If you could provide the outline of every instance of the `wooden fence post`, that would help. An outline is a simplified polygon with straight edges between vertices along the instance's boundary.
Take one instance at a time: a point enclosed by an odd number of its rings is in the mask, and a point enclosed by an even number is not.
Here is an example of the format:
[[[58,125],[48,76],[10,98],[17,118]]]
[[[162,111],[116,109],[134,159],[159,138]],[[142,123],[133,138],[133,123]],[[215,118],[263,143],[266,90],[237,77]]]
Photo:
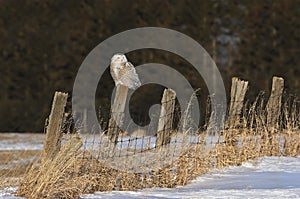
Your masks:
[[[163,145],[169,144],[171,139],[171,134],[173,118],[175,105],[176,94],[174,90],[170,89],[165,89],[163,95],[161,102],[161,109],[157,132],[158,130],[156,142],[156,147],[159,147]]]
[[[273,77],[272,84],[272,88],[270,96],[266,106],[267,116],[267,127],[274,130],[274,129],[278,128],[278,121],[281,111],[281,105],[282,97],[284,86],[284,79],[280,77]]]
[[[54,99],[52,105],[51,112],[49,118],[49,122],[46,131],[46,139],[44,143],[44,146],[42,158],[42,162],[47,159],[49,158],[53,159],[60,150],[61,146],[62,132],[61,130],[63,121],[64,113],[68,95],[67,93],[57,92],[55,92]]]
[[[232,79],[231,94],[231,98],[229,111],[228,120],[228,127],[231,128],[236,128],[240,123],[240,116],[243,106],[245,95],[248,88],[248,81],[244,81],[237,78],[238,77],[233,77]]]
[[[124,113],[126,102],[127,97],[128,93],[128,87],[121,85],[117,85],[114,101],[111,110],[111,117],[109,121],[108,131],[108,135],[111,141],[112,142],[116,144],[118,139],[119,133],[119,128],[121,128],[123,124],[124,120]],[[118,128],[118,124],[120,125]]]

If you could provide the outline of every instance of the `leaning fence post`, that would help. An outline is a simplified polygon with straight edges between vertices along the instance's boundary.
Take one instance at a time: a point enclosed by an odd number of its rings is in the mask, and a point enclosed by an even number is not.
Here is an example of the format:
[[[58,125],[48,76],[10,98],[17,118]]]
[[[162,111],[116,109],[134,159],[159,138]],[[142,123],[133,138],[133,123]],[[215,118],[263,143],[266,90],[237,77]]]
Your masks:
[[[282,92],[283,94],[284,84],[284,79],[280,77],[273,77],[272,84],[272,88],[270,96],[266,106],[267,116],[267,127],[274,130],[274,129],[278,128],[278,121],[280,114],[281,110]]]
[[[63,121],[63,117],[67,100],[68,94],[66,93],[59,92],[55,92],[50,115],[49,118],[49,122],[46,131],[46,139],[44,143],[44,146],[42,158],[43,161],[49,158],[53,159],[60,150],[61,146],[62,132],[61,130]]]
[[[156,142],[156,147],[159,147],[170,143],[171,137],[170,133],[172,128],[173,117],[174,113],[175,103],[176,94],[174,90],[170,89],[165,89],[163,95],[161,102],[161,109],[158,126],[158,130]]]
[[[233,128],[237,127],[240,123],[240,116],[243,106],[245,95],[248,88],[248,81],[244,81],[237,78],[238,77],[233,77],[232,79],[231,94],[231,98],[229,111],[228,120],[228,126],[229,128]]]
[[[112,142],[116,144],[118,139],[119,133],[119,127],[122,127],[124,120],[124,113],[126,102],[128,91],[128,87],[127,87],[123,85],[117,85],[114,101],[112,105],[111,112],[111,117],[109,121],[108,131],[108,135],[111,141]]]

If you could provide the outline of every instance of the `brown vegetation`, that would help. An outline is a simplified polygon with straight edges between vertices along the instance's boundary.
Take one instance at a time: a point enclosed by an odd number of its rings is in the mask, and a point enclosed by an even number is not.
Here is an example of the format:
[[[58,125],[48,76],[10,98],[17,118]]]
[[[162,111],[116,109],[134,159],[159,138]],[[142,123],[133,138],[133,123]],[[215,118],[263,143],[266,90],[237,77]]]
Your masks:
[[[191,180],[200,175],[208,172],[213,169],[233,165],[241,165],[242,162],[264,156],[290,156],[294,157],[300,155],[300,135],[299,131],[288,131],[277,134],[273,136],[273,143],[271,144],[268,137],[263,134],[258,135],[252,134],[246,130],[239,132],[238,139],[242,142],[240,147],[233,143],[231,138],[225,133],[219,139],[224,141],[217,143],[214,149],[208,153],[203,149],[205,148],[203,143],[191,147],[189,150],[182,153],[177,162],[163,168],[153,171],[148,175],[140,173],[134,173],[119,171],[108,166],[104,163],[96,159],[85,158],[84,160],[80,154],[75,155],[75,151],[69,152],[67,156],[65,152],[68,147],[68,143],[53,162],[45,162],[38,170],[35,166],[30,170],[23,182],[18,191],[18,195],[30,198],[77,198],[84,193],[92,193],[96,191],[129,190],[134,190],[152,187],[166,187],[171,188],[180,185],[185,185]]]
[[[225,130],[219,135],[216,143],[213,148],[207,149],[206,137],[211,136],[204,132],[199,135],[199,142],[182,151],[180,156],[170,164],[164,167],[152,170],[150,168],[148,173],[136,173],[117,170],[109,166],[106,162],[96,158],[91,155],[84,155],[82,150],[77,151],[80,147],[82,143],[76,136],[69,140],[53,161],[45,161],[39,168],[33,167],[24,179],[18,191],[18,195],[30,198],[78,198],[81,194],[88,193],[92,193],[96,191],[129,190],[134,190],[152,187],[166,187],[171,188],[181,185],[185,185],[191,180],[202,174],[206,173],[214,169],[233,165],[238,166],[243,162],[265,156],[288,156],[295,157],[300,155],[300,145],[299,114],[296,109],[289,109],[286,102],[283,115],[287,118],[279,123],[286,128],[275,130],[266,126],[262,119],[264,112],[258,108],[254,111],[250,108],[244,107],[244,111],[240,125],[245,125],[238,128]],[[73,145],[77,147],[69,147]]]
[[[284,100],[283,105],[281,96],[276,96],[277,104],[271,94],[269,100],[274,102],[271,109],[259,95],[254,103],[243,104],[243,96],[238,100],[232,98],[230,110],[236,109],[227,117],[224,128],[216,132],[209,128],[201,133],[178,131],[168,138],[168,143],[161,145],[157,145],[153,148],[137,148],[137,139],[146,144],[148,136],[134,137],[119,137],[123,139],[111,142],[106,134],[90,134],[80,137],[76,134],[70,134],[49,140],[50,144],[62,141],[63,145],[57,154],[45,158],[33,165],[22,180],[18,190],[18,195],[29,198],[78,198],[81,194],[99,191],[110,191],[117,190],[121,191],[134,190],[153,187],[166,187],[170,188],[185,185],[191,180],[202,174],[228,166],[239,166],[243,162],[265,156],[284,156],[295,157],[300,155],[300,116],[299,101],[290,97]],[[56,115],[51,112],[51,116],[59,121],[52,125],[60,126],[62,120],[61,114]],[[237,80],[233,87],[238,87],[245,82]],[[122,143],[126,141],[125,148],[118,148],[118,142]],[[272,93],[278,90],[276,86],[272,86]],[[240,96],[240,92],[233,90],[236,96]],[[193,137],[195,141],[189,141],[188,137]],[[271,118],[273,125],[268,124]],[[134,149],[129,145],[132,141]],[[212,121],[216,120],[212,114]],[[150,153],[152,157],[146,155]]]

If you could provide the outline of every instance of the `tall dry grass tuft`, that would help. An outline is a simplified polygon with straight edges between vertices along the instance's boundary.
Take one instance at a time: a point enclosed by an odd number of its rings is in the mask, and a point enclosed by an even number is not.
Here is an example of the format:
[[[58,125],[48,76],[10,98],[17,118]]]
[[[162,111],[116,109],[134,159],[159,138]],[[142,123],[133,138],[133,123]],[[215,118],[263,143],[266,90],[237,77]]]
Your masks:
[[[74,164],[76,159],[76,153],[80,147],[81,147],[82,143],[78,137],[74,137],[70,140],[69,140],[59,153],[54,159],[48,159],[41,163],[40,167],[37,169],[36,167],[32,167],[28,174],[23,181],[19,189],[17,194],[24,197],[31,198],[47,198],[51,197],[64,198],[72,198],[77,195],[72,194],[74,189],[79,193],[81,192],[76,185],[76,183],[73,183],[72,186],[67,187],[63,187],[64,182],[72,177],[70,170]]]

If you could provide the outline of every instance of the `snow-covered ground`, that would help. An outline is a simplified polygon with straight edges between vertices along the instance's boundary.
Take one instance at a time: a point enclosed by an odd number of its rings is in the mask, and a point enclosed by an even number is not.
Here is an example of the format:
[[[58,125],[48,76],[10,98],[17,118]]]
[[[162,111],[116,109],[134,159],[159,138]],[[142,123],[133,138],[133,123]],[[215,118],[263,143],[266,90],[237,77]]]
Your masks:
[[[42,150],[43,148],[43,144],[45,136],[44,134],[24,133],[3,133],[1,134],[0,145],[0,151],[11,150]]]
[[[3,199],[19,199],[22,197],[18,197],[12,194],[13,193],[17,191],[17,188],[15,187],[9,187],[5,188],[0,188],[0,198]]]
[[[152,189],[145,189],[140,191],[112,192],[98,192],[94,194],[80,196],[85,199],[110,198],[114,199],[133,198],[244,198],[300,198],[300,157],[295,158],[287,157],[265,157],[258,160],[246,162],[240,167],[229,167],[222,170],[215,171],[209,174],[203,175],[191,182],[186,186],[169,189],[154,188]],[[42,144],[44,139],[44,135],[12,134],[5,134],[9,139],[0,140],[0,150],[27,150],[42,149]],[[0,188],[0,198],[11,199],[19,198],[10,193],[17,191],[15,187],[8,187],[6,188]],[[152,140],[149,142],[152,144]]]
[[[109,198],[115,199],[132,198],[210,198],[291,198],[300,198],[300,157],[296,158],[284,157],[265,157],[255,161],[245,162],[241,167],[230,167],[208,174],[199,177],[186,186],[170,189],[157,189],[159,188],[141,190],[136,192],[132,191],[120,192],[98,192],[94,194],[84,195],[81,197],[86,199]]]

